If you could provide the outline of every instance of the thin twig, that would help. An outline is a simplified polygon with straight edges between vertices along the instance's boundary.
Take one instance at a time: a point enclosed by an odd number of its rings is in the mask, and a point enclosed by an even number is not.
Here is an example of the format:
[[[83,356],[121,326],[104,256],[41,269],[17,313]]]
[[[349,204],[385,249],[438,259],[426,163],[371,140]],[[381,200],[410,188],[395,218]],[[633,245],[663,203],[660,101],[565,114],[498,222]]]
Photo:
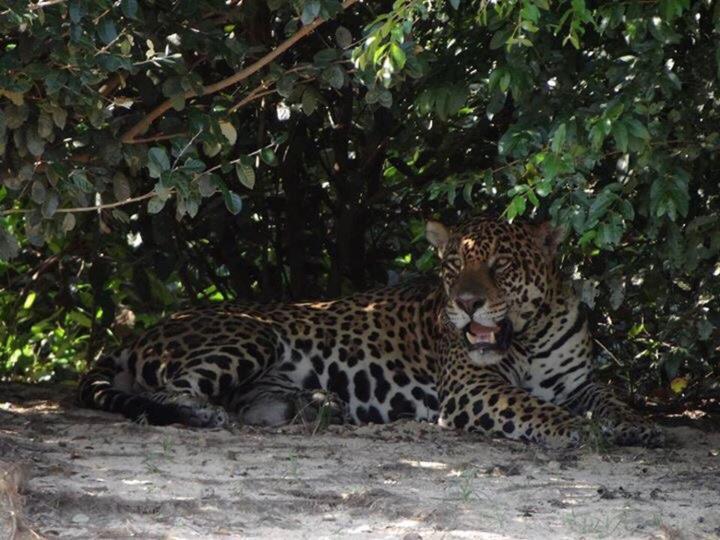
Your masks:
[[[28,5],[28,10],[35,10],[40,9],[65,2],[67,0],[46,0],[37,3]]]
[[[324,19],[318,18],[309,24],[304,26],[270,52],[249,66],[224,79],[212,84],[203,87],[200,94],[192,90],[186,91],[183,96],[187,99],[201,95],[210,95],[243,81],[270,63],[301,40],[309,35],[326,21]],[[159,118],[173,106],[173,99],[167,99],[156,107],[120,137],[122,143],[132,143],[136,136],[144,132]],[[360,0],[345,0],[342,5],[343,11]]]
[[[244,98],[234,105],[228,110],[228,113],[231,114],[253,101],[271,94],[276,92],[275,88],[261,92],[255,93],[255,90],[249,94]]]
[[[162,133],[146,137],[137,138],[127,142],[129,144],[139,144],[155,142],[169,140],[187,135],[187,132],[177,132],[175,133],[169,133],[171,134]]]
[[[200,135],[203,131],[202,126],[195,135],[194,135],[180,152],[176,158],[171,168],[171,171],[175,169],[181,158],[187,151],[194,142]]]
[[[154,190],[139,196],[115,202],[86,207],[62,208],[56,210],[56,213],[88,212],[115,208],[119,207],[151,198],[157,194]],[[11,209],[0,212],[0,215],[5,215],[25,213],[32,211],[31,209]]]

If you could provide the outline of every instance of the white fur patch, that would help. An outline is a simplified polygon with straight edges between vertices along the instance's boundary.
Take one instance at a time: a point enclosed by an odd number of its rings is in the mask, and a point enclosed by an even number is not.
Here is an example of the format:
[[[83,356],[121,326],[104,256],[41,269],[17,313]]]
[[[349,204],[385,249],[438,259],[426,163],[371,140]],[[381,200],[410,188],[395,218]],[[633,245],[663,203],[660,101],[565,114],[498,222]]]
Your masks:
[[[268,426],[277,426],[285,424],[291,420],[290,416],[290,404],[283,400],[264,399],[253,403],[240,412],[240,419],[242,423],[251,425]]]
[[[499,363],[504,358],[503,354],[498,351],[492,350],[470,350],[468,353],[473,364],[480,366],[486,366]]]

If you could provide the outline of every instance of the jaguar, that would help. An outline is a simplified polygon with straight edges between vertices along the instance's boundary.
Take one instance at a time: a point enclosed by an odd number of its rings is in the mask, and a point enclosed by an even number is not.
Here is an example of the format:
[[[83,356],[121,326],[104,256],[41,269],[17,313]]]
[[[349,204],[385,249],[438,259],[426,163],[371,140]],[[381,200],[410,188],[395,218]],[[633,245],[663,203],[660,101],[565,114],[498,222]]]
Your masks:
[[[418,279],[332,301],[262,304],[227,303],[177,312],[114,352],[102,356],[81,379],[77,393],[81,405],[117,413],[135,421],[161,425],[177,423],[200,427],[222,427],[233,419],[239,423],[272,426],[319,415],[333,402],[336,419],[356,423],[386,423],[403,418],[435,422],[444,427],[505,437],[553,447],[575,447],[596,433],[616,444],[655,446],[663,443],[663,431],[631,410],[611,389],[593,379],[593,345],[584,308],[557,264],[558,231],[548,224],[512,223],[479,216],[450,228],[437,221],[426,222],[426,237],[440,259],[439,277]]]

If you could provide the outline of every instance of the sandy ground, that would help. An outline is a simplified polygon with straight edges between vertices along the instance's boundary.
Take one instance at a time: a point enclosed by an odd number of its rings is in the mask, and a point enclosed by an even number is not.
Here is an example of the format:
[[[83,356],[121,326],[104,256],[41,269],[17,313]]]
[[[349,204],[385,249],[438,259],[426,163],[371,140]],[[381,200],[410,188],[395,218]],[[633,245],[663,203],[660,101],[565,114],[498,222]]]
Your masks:
[[[304,425],[262,430],[245,427],[221,431],[133,425],[113,415],[78,409],[57,389],[0,384],[0,539],[46,537],[79,538],[398,538],[408,540],[444,538],[502,539],[509,538],[720,538],[720,433],[683,426],[667,429],[673,440],[668,448],[653,450],[633,448],[555,453],[518,443],[442,431],[434,425],[406,422],[383,426],[332,426],[317,434]]]

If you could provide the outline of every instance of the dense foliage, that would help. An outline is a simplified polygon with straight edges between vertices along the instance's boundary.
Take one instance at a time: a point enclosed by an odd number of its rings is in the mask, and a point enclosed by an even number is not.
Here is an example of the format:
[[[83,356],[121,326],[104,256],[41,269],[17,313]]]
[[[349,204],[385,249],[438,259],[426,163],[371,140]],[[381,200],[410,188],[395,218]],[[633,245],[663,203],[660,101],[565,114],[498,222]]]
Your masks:
[[[591,307],[606,375],[648,395],[700,399],[717,391],[719,344],[720,148],[720,4],[705,0],[612,1],[478,0],[367,2],[328,0],[206,0],[171,2],[163,0],[7,0],[0,4],[0,210],[0,375],[37,379],[70,376],[106,346],[182,304],[229,299],[299,299],[338,295],[432,269],[435,262],[421,238],[423,218],[434,215],[451,222],[471,213],[494,212],[506,219],[551,219],[568,230],[564,265]]]

